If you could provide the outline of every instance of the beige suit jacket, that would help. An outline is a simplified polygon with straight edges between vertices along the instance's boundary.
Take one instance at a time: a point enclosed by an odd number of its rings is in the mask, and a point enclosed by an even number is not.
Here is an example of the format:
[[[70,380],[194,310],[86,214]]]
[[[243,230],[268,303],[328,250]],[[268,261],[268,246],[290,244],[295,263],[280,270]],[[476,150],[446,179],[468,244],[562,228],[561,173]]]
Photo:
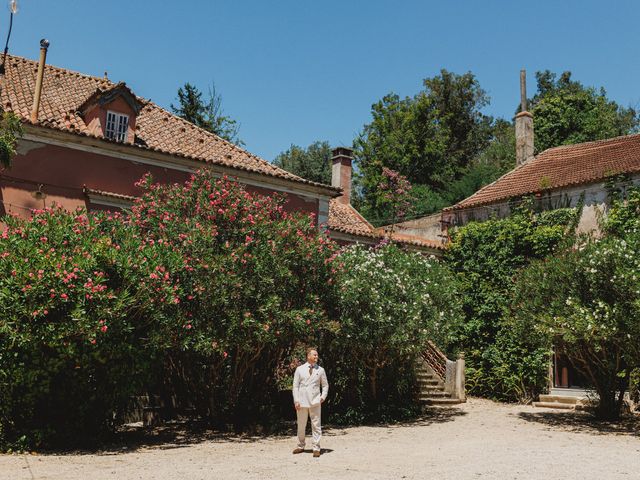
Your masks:
[[[297,368],[294,375],[293,386],[293,395],[294,403],[298,402],[300,406],[306,408],[318,405],[327,398],[329,386],[326,374],[324,369],[316,364],[310,375],[309,372],[310,363],[305,363]]]

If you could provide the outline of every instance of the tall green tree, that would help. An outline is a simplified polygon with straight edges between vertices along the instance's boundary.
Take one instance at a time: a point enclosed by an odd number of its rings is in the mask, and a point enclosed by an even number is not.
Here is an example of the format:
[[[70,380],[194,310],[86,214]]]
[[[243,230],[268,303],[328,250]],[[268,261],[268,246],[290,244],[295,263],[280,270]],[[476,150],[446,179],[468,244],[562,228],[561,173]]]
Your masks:
[[[23,130],[19,118],[14,114],[10,112],[0,112],[0,167],[8,168],[11,164],[12,158],[16,155],[17,141],[23,135]]]
[[[195,86],[187,82],[184,86],[179,88],[177,94],[178,105],[171,105],[172,112],[201,128],[215,134],[228,141],[238,145],[245,145],[238,135],[239,131],[239,125],[237,121],[228,116],[224,115],[222,104],[222,96],[217,92],[214,82],[209,86],[208,95],[206,99],[202,97],[202,92]]]
[[[484,186],[494,181],[515,167],[515,128],[514,123],[503,119],[497,119],[494,123],[490,142],[487,147],[466,166],[461,177],[447,185],[442,194],[445,206],[454,204],[470,196]]]
[[[277,155],[273,162],[277,166],[308,180],[326,184],[331,184],[331,162],[332,150],[328,141],[317,141],[305,148],[292,144],[289,149]]]
[[[489,98],[471,72],[460,75],[442,69],[439,75],[424,80],[422,91],[412,97],[401,98],[393,93],[387,95],[372,106],[372,120],[355,140],[356,163],[359,173],[359,206],[371,217],[384,217],[384,211],[381,207],[379,186],[383,167],[392,169],[407,177],[412,184],[424,188],[416,188],[427,198],[446,189],[449,183],[461,177],[469,164],[491,141],[493,119],[480,111],[488,104]]]
[[[640,119],[636,109],[623,107],[608,98],[604,88],[585,87],[581,82],[571,79],[571,72],[565,71],[559,77],[550,71],[536,72],[537,92],[530,102],[530,108],[534,116],[535,142],[536,153],[552,147],[608,138],[637,132],[640,125]]]

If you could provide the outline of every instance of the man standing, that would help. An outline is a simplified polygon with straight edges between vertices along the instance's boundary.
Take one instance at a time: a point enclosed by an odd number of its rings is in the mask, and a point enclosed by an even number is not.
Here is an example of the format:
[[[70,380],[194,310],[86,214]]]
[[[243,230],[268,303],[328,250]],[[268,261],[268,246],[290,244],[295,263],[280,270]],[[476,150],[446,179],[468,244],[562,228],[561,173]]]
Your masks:
[[[327,377],[324,369],[317,364],[318,358],[318,353],[316,349],[310,347],[307,351],[307,362],[296,369],[293,382],[293,393],[294,405],[297,412],[297,429],[298,445],[293,454],[303,453],[305,445],[305,433],[308,416],[311,420],[313,445],[313,456],[317,458],[320,454],[321,424],[321,404],[326,400],[329,388]]]

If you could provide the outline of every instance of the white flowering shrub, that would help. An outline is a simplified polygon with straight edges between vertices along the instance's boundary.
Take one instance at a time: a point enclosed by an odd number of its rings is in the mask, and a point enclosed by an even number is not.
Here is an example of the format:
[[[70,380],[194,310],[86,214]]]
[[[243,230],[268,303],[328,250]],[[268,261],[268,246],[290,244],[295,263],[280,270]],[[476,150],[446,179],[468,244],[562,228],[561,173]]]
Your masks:
[[[640,238],[634,234],[623,238],[610,236],[602,239],[585,239],[578,246],[530,266],[519,278],[516,289],[517,295],[514,304],[514,320],[518,328],[549,346],[554,345],[557,351],[568,356],[574,365],[594,387],[600,398],[596,413],[603,418],[615,418],[619,416],[623,400],[622,395],[628,387],[631,370],[640,366]]]
[[[414,361],[429,339],[440,345],[454,324],[461,320],[461,308],[453,275],[437,259],[416,253],[408,253],[391,244],[373,249],[356,246],[346,248],[339,256],[343,266],[336,276],[340,322],[339,336],[331,341],[334,356],[345,357],[340,363],[352,372],[341,388],[344,401],[352,405],[367,403],[393,404],[395,398],[410,404]]]

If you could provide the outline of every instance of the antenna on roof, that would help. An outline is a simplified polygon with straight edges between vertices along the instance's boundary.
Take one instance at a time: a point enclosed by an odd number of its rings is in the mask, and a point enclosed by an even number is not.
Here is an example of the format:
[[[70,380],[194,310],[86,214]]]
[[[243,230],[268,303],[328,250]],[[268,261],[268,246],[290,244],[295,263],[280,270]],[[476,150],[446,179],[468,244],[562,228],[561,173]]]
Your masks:
[[[9,41],[11,35],[12,29],[13,17],[18,11],[18,7],[17,0],[9,0],[8,6],[10,13],[10,20],[8,32],[2,60],[2,62],[0,65],[0,75],[5,75],[5,67],[6,59],[8,51]]]

